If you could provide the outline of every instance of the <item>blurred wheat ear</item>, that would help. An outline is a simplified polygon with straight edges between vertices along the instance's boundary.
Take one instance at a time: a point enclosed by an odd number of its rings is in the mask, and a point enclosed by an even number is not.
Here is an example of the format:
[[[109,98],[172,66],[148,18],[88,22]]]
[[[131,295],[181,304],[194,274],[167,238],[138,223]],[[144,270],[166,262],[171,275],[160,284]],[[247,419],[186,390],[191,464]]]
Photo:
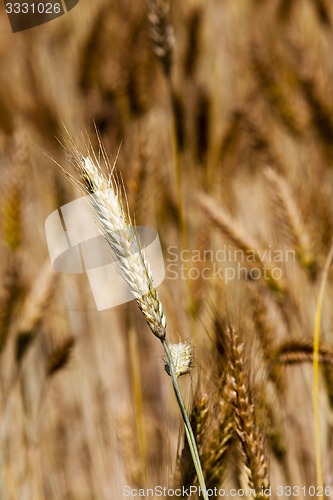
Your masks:
[[[148,5],[148,17],[150,25],[150,32],[154,53],[160,61],[161,65],[166,76],[170,79],[170,75],[173,58],[175,41],[174,32],[173,28],[170,22],[169,15],[170,5],[168,0],[149,0]]]

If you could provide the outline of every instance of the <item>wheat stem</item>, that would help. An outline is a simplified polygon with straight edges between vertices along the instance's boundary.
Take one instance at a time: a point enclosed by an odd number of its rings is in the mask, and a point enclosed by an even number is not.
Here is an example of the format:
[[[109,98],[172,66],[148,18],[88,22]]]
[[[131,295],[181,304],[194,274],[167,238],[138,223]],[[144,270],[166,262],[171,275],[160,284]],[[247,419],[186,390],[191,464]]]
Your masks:
[[[329,270],[333,257],[333,241],[324,267],[324,268],[321,278],[315,313],[314,339],[313,356],[313,403],[314,413],[315,435],[316,474],[317,480],[317,485],[321,486],[323,483],[321,456],[320,437],[320,425],[319,402],[319,356],[320,334],[320,327],[324,294]]]
[[[194,464],[202,494],[205,500],[209,500],[206,487],[202,469],[199,455],[193,432],[187,412],[185,407],[180,389],[177,378],[174,363],[170,349],[168,344],[165,339],[161,340],[167,359],[170,375],[172,379],[173,386],[177,401],[183,418],[186,435]]]
[[[131,225],[129,216],[124,207],[116,177],[109,168],[109,175],[103,174],[100,164],[95,154],[84,157],[75,147],[70,150],[72,161],[79,170],[84,180],[86,189],[91,195],[91,205],[95,213],[96,221],[102,233],[114,253],[123,276],[128,285],[131,292],[152,332],[162,343],[166,356],[166,365],[167,371],[172,378],[173,385],[178,404],[183,418],[185,430],[202,493],[205,500],[209,500],[208,497],[199,456],[192,428],[185,407],[177,380],[178,376],[189,371],[191,363],[191,351],[188,343],[170,345],[166,340],[166,320],[158,293],[155,287],[148,260],[142,250],[135,228]],[[104,150],[101,151],[108,167],[109,165]]]

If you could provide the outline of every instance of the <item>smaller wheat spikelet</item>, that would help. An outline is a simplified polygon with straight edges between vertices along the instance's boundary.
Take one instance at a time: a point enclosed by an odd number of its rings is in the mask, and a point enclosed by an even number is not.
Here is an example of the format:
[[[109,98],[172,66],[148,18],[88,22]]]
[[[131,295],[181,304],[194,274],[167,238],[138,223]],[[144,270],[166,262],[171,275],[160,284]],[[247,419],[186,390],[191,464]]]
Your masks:
[[[123,276],[128,285],[131,292],[152,332],[162,343],[166,355],[165,364],[167,373],[171,376],[175,393],[183,418],[185,431],[204,500],[208,500],[206,488],[199,456],[193,432],[185,407],[177,380],[179,376],[189,372],[191,365],[191,347],[189,343],[170,344],[166,339],[166,321],[161,302],[155,287],[149,264],[141,248],[137,233],[123,204],[118,182],[111,167],[107,176],[103,173],[99,161],[95,155],[89,152],[84,156],[74,147],[69,151],[72,162],[78,169],[85,183],[85,188],[91,195],[91,203],[95,214],[96,222],[114,254]],[[104,161],[109,168],[110,166],[105,153],[101,146]]]
[[[169,344],[171,354],[175,369],[176,376],[178,377],[185,374],[189,373],[191,368],[192,358],[192,348],[190,342],[185,342],[183,343],[173,344]],[[170,370],[169,365],[167,360],[165,360],[165,367],[166,371],[170,376]]]

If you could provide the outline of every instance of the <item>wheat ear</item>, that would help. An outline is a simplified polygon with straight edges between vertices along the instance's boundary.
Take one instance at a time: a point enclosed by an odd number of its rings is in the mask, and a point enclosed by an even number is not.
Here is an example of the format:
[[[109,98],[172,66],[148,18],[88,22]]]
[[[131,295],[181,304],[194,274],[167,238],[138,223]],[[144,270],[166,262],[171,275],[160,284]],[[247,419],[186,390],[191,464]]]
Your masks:
[[[112,176],[107,177],[103,175],[98,164],[90,157],[82,158],[82,173],[91,192],[93,207],[97,216],[97,220],[103,231],[104,236],[111,247],[116,257],[124,278],[129,286],[131,292],[154,335],[163,340],[166,335],[166,319],[153,280],[149,265],[141,248],[135,228],[131,225],[120,198],[118,189]]]
[[[161,65],[166,76],[170,77],[171,68],[173,59],[175,40],[173,28],[169,19],[169,14],[170,6],[168,1],[164,0],[149,0],[148,5],[148,18],[150,26],[150,34],[152,41],[154,53],[160,61]]]
[[[315,270],[315,262],[310,250],[310,238],[305,227],[298,207],[294,199],[292,191],[285,179],[271,168],[269,166],[264,172],[268,184],[270,188],[270,193],[272,204],[274,208],[274,215],[279,226],[282,231],[283,235],[288,243],[293,245],[296,250],[298,259],[301,265],[312,272]]]
[[[122,201],[120,188],[112,169],[107,176],[103,173],[99,162],[96,156],[89,153],[84,157],[76,148],[70,152],[73,163],[79,170],[85,183],[86,188],[91,194],[92,206],[96,217],[96,221],[103,235],[114,253],[123,276],[128,285],[130,290],[153,334],[161,341],[166,357],[165,362],[166,370],[171,377],[175,394],[182,416],[186,434],[202,494],[205,500],[209,500],[204,479],[199,455],[193,432],[185,407],[178,382],[178,377],[188,372],[191,364],[191,350],[188,343],[170,344],[166,339],[166,320],[158,293],[155,287],[149,264],[141,248],[137,233],[131,223]],[[109,165],[104,150],[102,150],[104,161]]]
[[[314,359],[313,349],[314,351],[313,341],[303,340],[293,340],[282,343],[276,351],[276,353],[272,355],[275,356],[277,362],[284,365],[288,365],[301,363],[308,362],[313,363]],[[332,350],[324,346],[320,346],[318,353],[318,362],[322,364],[333,365],[333,354]]]
[[[244,462],[248,469],[248,476],[250,487],[255,489],[255,498],[258,500],[267,500],[268,496],[263,493],[263,489],[269,488],[268,465],[266,459],[266,451],[265,444],[257,425],[256,421],[255,408],[251,396],[251,392],[247,378],[247,374],[244,368],[244,358],[243,353],[244,347],[239,338],[236,332],[233,328],[228,328],[228,334],[230,346],[230,353],[229,366],[226,383],[230,401],[234,409],[235,429],[239,439]]]
[[[197,199],[200,206],[205,213],[212,224],[220,230],[224,236],[226,236],[235,247],[246,253],[248,252],[254,256],[255,263],[262,268],[266,265],[266,271],[269,277],[268,284],[271,289],[279,293],[284,294],[285,292],[285,285],[274,278],[271,271],[271,267],[268,262],[261,258],[260,254],[261,252],[260,245],[245,232],[242,227],[225,212],[212,197],[202,193],[198,193]],[[252,266],[253,262],[246,262],[247,265]]]

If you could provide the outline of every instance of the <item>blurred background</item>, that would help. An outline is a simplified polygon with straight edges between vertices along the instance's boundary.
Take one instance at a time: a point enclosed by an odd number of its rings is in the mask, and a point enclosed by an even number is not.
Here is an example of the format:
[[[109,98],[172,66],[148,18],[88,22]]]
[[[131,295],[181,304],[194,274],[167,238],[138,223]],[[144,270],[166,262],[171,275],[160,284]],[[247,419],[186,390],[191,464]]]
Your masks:
[[[123,180],[131,213],[136,223],[157,229],[165,258],[166,278],[159,288],[171,341],[191,340],[194,350],[192,373],[180,379],[196,437],[208,488],[273,485],[273,499],[278,485],[305,486],[297,498],[308,498],[310,485],[333,486],[332,460],[333,350],[332,314],[333,274],[328,273],[321,322],[319,397],[321,477],[316,469],[315,430],[312,400],[313,380],[313,337],[318,289],[333,236],[333,58],[333,7],[327,0],[192,0],[174,1],[82,0],[71,12],[42,26],[13,34],[3,8],[0,15],[0,201],[1,205],[0,416],[0,498],[5,500],[74,499],[122,499],[125,484],[135,488],[197,484],[169,377],[164,371],[163,352],[133,302],[98,313],[85,275],[56,273],[51,267],[45,236],[45,221],[50,213],[81,195],[55,163],[74,174],[61,143],[65,131],[83,149],[85,134],[98,151],[97,128],[111,162],[119,155],[116,167]]]

